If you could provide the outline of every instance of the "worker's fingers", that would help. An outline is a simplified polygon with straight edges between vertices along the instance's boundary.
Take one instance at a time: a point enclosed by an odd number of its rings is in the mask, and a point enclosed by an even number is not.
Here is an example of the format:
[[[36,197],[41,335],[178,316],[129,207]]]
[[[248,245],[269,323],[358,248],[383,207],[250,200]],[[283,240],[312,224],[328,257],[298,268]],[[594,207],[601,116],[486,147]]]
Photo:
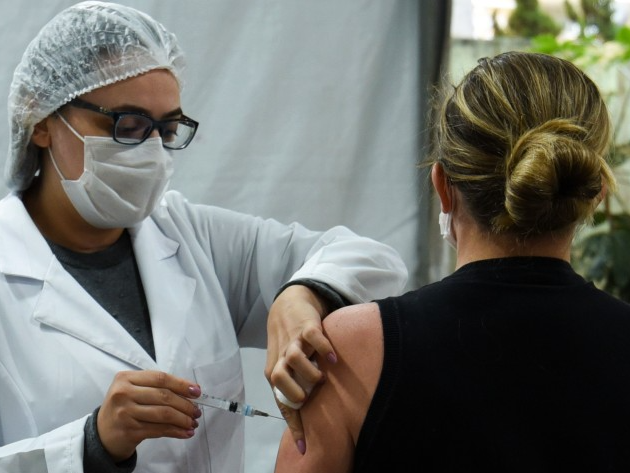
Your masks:
[[[332,345],[328,338],[323,333],[321,325],[309,325],[302,330],[301,337],[301,343],[300,347],[303,354],[307,356],[309,359],[314,357],[314,351],[329,362],[334,364],[337,360],[336,355]],[[290,357],[291,355],[288,350],[292,347],[288,347],[285,356]],[[288,363],[293,367],[290,358]]]
[[[287,426],[292,436],[298,450],[303,454],[305,453],[306,449],[305,437],[301,418],[300,411],[290,407],[276,398],[276,402],[281,413],[287,424]],[[283,397],[282,393],[274,389],[274,393],[277,392]],[[285,397],[284,402],[288,401]]]

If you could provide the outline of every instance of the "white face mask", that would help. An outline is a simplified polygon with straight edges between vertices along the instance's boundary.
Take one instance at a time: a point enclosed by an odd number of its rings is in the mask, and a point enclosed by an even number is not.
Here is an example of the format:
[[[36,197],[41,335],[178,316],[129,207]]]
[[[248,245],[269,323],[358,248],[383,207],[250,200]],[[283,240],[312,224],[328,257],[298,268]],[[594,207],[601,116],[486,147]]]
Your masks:
[[[79,214],[89,223],[98,228],[125,228],[135,225],[151,214],[166,190],[173,172],[173,162],[171,154],[163,147],[161,138],[150,138],[141,144],[132,146],[119,143],[108,137],[80,136],[60,114],[59,116],[68,128],[80,139],[84,142],[84,171],[78,180],[67,180],[60,172],[50,148],[48,149],[52,162],[60,177],[62,185],[68,197]]]
[[[453,235],[451,230],[452,222],[452,213],[445,213],[440,210],[439,218],[440,232],[444,240],[446,240],[452,248],[456,249],[456,241]]]

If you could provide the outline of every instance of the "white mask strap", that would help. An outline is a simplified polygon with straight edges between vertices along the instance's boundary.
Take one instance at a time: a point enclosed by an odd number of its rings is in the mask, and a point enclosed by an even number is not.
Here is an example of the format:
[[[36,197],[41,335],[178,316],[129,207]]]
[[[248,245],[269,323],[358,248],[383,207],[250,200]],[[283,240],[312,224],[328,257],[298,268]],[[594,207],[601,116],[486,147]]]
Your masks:
[[[58,167],[58,165],[57,165],[51,149],[49,146],[47,149],[52,162],[55,169],[62,180],[65,180],[65,178]]]
[[[456,241],[453,235],[451,230],[452,226],[452,212],[445,213],[441,211],[439,215],[439,219],[440,231],[442,235],[444,240],[448,242],[454,249],[457,249]]]
[[[59,112],[55,112],[56,114],[61,120],[69,129],[73,134],[83,142],[85,143],[85,140],[69,123]]]
[[[451,234],[450,233],[450,228],[452,219],[452,215],[450,212],[446,213],[441,211],[439,214],[438,222],[439,220],[440,231],[441,235]]]

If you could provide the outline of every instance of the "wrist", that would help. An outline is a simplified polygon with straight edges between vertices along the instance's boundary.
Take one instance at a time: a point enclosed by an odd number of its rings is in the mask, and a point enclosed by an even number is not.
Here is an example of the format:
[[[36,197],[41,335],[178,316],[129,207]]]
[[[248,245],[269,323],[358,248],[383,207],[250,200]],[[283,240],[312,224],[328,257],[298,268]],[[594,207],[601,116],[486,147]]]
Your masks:
[[[320,296],[317,292],[306,286],[301,284],[294,284],[285,288],[282,292],[278,294],[278,298],[287,298],[287,300],[299,300],[308,302],[320,315],[321,319],[322,319],[331,311],[325,299]]]
[[[297,279],[284,284],[276,296],[276,298],[283,292],[291,287],[301,287],[309,291],[313,298],[317,303],[316,307],[321,307],[320,313],[323,318],[331,312],[351,304],[348,300],[329,285],[322,282],[310,279]]]

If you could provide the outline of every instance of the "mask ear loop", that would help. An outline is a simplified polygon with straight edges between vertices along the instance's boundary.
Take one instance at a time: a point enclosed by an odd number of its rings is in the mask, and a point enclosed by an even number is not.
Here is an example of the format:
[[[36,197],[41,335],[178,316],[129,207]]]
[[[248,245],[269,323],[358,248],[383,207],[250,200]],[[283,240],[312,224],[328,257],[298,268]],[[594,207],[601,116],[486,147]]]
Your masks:
[[[62,180],[66,180],[65,175],[64,177],[60,170],[53,155],[52,151],[50,147],[48,147],[47,150],[49,155],[51,159],[51,161],[57,173],[61,179]]]
[[[84,139],[69,123],[57,110],[53,113],[55,113],[66,126],[81,142],[85,143]],[[60,170],[57,164],[50,146],[47,149],[49,155],[52,163],[61,180],[67,180]]]
[[[446,190],[450,203],[450,205],[451,209],[449,213],[452,213],[454,209],[455,205],[454,191],[453,186],[454,188],[453,183],[451,179],[448,175],[445,175],[445,182]]]
[[[85,143],[84,137],[81,136],[69,123],[58,111],[55,111],[55,113],[68,128],[76,137],[84,143]]]
[[[452,181],[447,175],[445,178],[445,182],[450,203],[450,212],[444,212],[440,211],[438,220],[440,228],[440,232],[444,240],[445,240],[455,249],[458,247],[452,229],[452,217],[456,201]]]
[[[452,215],[449,211],[449,213],[440,212],[439,217],[439,221],[440,231],[441,235],[445,236],[450,233],[450,228],[452,220]]]

